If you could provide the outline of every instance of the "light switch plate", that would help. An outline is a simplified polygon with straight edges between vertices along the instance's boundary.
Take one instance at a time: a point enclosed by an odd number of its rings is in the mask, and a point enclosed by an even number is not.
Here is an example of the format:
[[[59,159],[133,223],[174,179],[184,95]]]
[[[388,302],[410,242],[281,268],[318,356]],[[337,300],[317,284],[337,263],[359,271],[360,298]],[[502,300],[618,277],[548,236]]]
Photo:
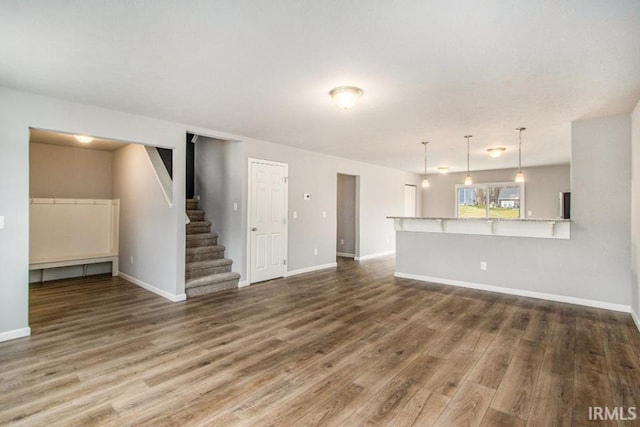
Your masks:
[[[0,216],[0,229],[4,229],[5,227],[5,218],[4,216]]]

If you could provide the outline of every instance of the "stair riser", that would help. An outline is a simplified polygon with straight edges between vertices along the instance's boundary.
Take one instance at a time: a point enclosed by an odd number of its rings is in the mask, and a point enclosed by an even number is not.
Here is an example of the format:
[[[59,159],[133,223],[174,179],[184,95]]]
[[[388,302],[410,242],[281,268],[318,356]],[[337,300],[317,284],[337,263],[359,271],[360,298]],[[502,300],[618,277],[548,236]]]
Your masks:
[[[195,254],[190,254],[186,255],[185,262],[187,263],[192,262],[212,260],[216,259],[220,259],[224,257],[224,251],[216,251],[214,252],[210,252]]]
[[[191,222],[192,221],[203,221],[205,220],[205,216],[204,212],[200,212],[198,213],[189,213],[187,214]]]
[[[186,243],[186,248],[192,248],[209,246],[213,246],[217,245],[217,237],[211,237],[211,238],[192,240],[187,240]]]
[[[194,297],[216,292],[224,291],[225,290],[238,288],[238,279],[234,280],[226,281],[208,285],[191,288],[187,288],[185,291],[188,297]]]
[[[211,232],[210,227],[211,226],[191,226],[187,225],[186,229],[186,233],[187,235],[200,234],[209,233]]]
[[[191,201],[187,200],[186,203],[186,209],[189,210],[197,210],[198,208],[198,202],[196,201]]]
[[[193,270],[187,270],[185,273],[185,278],[188,279],[207,276],[210,275],[222,273],[231,272],[231,265],[224,265],[222,266],[212,267]]]

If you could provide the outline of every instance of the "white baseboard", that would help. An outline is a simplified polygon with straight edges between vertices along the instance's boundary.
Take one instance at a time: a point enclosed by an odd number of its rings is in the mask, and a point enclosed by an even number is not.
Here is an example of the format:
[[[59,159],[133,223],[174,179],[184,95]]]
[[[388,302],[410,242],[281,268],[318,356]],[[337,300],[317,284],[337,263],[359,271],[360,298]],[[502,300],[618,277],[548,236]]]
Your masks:
[[[592,307],[630,313],[632,308],[628,305],[618,304],[567,296],[530,291],[518,289],[495,286],[455,280],[432,277],[399,272],[395,272],[395,277],[410,279],[434,283],[461,287],[486,291],[512,295],[528,297],[552,301]]]
[[[337,262],[332,262],[334,263],[329,263],[305,268],[286,272],[285,273],[284,277],[288,277],[301,274],[315,271],[337,267]]]
[[[355,258],[355,254],[349,253],[338,252],[337,251],[336,256],[342,257]]]
[[[244,281],[240,281],[238,285],[239,288],[248,286],[251,284],[247,281],[249,280],[242,280]]]
[[[358,257],[354,257],[354,260],[359,261],[371,259],[381,257],[387,256],[396,254],[395,253],[395,251],[388,251],[384,252],[381,252],[362,256]]]
[[[140,280],[119,271],[118,276],[139,286],[147,290],[165,298],[173,302],[180,302],[186,300],[186,293],[175,295]]]
[[[630,313],[635,324],[638,330],[640,331],[640,319],[638,315],[631,308]]]
[[[0,342],[2,342],[20,338],[26,337],[31,335],[31,330],[29,327],[25,327],[27,328],[24,328],[2,332],[0,334]]]

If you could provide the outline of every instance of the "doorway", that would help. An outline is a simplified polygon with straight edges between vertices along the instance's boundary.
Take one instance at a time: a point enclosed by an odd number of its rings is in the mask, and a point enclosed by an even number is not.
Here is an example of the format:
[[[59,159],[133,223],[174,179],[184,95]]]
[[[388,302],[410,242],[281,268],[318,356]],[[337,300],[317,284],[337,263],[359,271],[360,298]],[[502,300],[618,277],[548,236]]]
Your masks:
[[[288,164],[249,158],[248,208],[249,246],[248,257],[249,269],[249,284],[268,280],[284,276],[286,269],[287,239],[288,226],[287,222],[288,202]]]
[[[354,258],[358,257],[358,192],[358,176],[343,174],[338,173],[337,176],[337,214],[336,255],[340,257]]]
[[[405,184],[405,193],[404,216],[407,217],[417,217],[417,202],[416,204],[417,196],[417,189],[416,185]]]

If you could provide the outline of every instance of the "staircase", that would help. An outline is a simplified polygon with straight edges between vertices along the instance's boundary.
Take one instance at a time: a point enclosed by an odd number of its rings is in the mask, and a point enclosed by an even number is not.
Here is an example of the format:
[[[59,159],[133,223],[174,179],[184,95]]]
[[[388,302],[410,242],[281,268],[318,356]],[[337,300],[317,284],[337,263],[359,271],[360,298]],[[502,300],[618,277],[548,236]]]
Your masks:
[[[218,234],[211,230],[211,222],[205,219],[205,212],[199,209],[197,199],[186,199],[186,211],[190,221],[186,226],[186,237],[185,292],[189,298],[238,287],[240,274],[231,271],[232,260],[224,258],[225,247],[217,244]]]

